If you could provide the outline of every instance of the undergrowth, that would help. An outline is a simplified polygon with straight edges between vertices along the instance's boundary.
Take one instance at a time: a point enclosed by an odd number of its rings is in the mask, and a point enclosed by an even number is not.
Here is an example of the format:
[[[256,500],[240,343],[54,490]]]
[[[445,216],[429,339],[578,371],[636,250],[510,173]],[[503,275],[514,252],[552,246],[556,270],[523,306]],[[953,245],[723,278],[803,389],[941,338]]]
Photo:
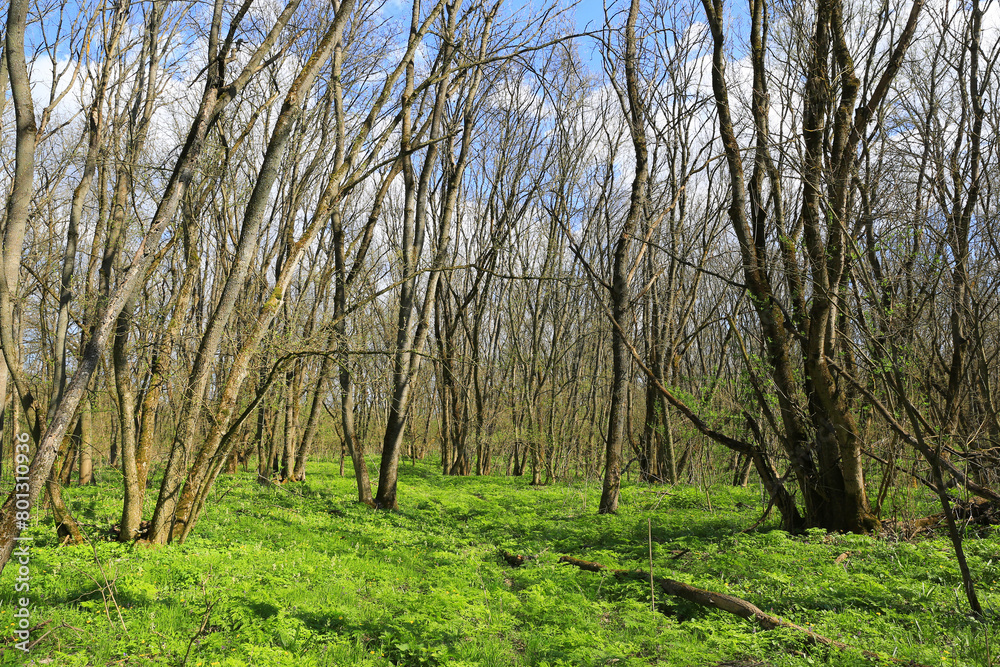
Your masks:
[[[753,533],[740,532],[760,518],[760,492],[752,489],[625,486],[618,515],[596,516],[599,485],[577,482],[534,488],[522,477],[442,477],[429,462],[401,468],[399,513],[376,512],[354,502],[354,480],[338,477],[336,464],[315,462],[304,483],[262,488],[248,472],[220,480],[197,527],[187,543],[156,549],[107,541],[108,529],[120,512],[120,489],[113,483],[65,490],[66,500],[88,531],[92,545],[59,547],[48,518],[30,528],[32,624],[50,621],[34,635],[53,630],[26,656],[6,642],[1,664],[104,665],[187,665],[198,667],[360,665],[450,666],[665,665],[871,665],[897,658],[935,666],[995,664],[998,623],[973,621],[968,615],[952,550],[944,536],[909,543],[819,531],[792,537],[767,522]],[[618,580],[557,563],[564,553],[615,568],[648,569],[648,520],[651,524],[655,574],[744,598],[766,610],[857,648],[847,651],[806,646],[796,632],[761,630],[751,622],[675,599],[652,598],[648,582]],[[1000,602],[998,537],[991,530],[967,541],[966,548],[985,608],[992,610]],[[7,566],[0,584],[0,623],[12,628],[15,567]],[[511,568],[499,555],[500,548],[530,558],[523,567]]]

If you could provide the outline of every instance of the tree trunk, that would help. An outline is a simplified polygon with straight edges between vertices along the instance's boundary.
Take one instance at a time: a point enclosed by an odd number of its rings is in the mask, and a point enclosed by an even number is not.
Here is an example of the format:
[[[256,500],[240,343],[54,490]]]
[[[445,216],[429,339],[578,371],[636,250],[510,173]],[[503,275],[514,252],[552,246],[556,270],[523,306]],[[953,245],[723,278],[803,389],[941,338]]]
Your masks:
[[[438,220],[437,241],[428,276],[422,305],[417,318],[413,318],[416,301],[416,271],[424,242],[432,176],[438,161],[446,99],[452,94],[450,76],[437,84],[429,132],[432,143],[426,150],[419,178],[415,177],[410,150],[415,139],[412,126],[412,102],[415,70],[411,62],[407,67],[402,118],[400,152],[403,168],[405,199],[402,246],[403,276],[412,276],[402,284],[396,327],[396,340],[393,358],[392,395],[385,432],[375,506],[379,509],[397,509],[398,464],[402,446],[403,435],[411,400],[411,385],[421,364],[421,355],[429,333],[431,312],[451,237],[451,225],[472,137],[473,103],[482,74],[481,64],[475,67],[466,95],[460,153],[446,181]],[[437,63],[446,71],[455,55],[454,43],[446,41]],[[449,13],[446,34],[455,35],[459,12]],[[491,22],[487,22],[480,40],[480,56],[484,58]],[[411,42],[417,30],[417,19],[414,14],[411,26]]]
[[[375,506],[371,493],[371,485],[364,453],[364,443],[356,438],[354,418],[354,382],[349,369],[345,363],[341,367],[339,379],[341,390],[341,415],[344,443],[351,457],[357,485],[359,502],[371,506]]]
[[[631,360],[626,346],[625,331],[631,308],[629,291],[630,243],[642,215],[648,176],[644,113],[640,96],[637,47],[635,28],[640,8],[640,0],[632,0],[625,28],[625,65],[628,108],[628,123],[635,154],[635,174],[633,179],[628,212],[614,249],[613,271],[610,296],[613,320],[617,323],[612,332],[612,381],[609,401],[610,406],[606,446],[604,482],[598,512],[604,514],[617,512],[619,499],[622,448],[626,433],[627,391],[631,376]]]
[[[745,281],[755,309],[777,393],[783,429],[782,440],[802,492],[807,525],[836,530],[864,532],[878,525],[866,495],[857,429],[849,396],[839,389],[827,362],[841,351],[839,317],[846,305],[842,298],[850,273],[846,242],[849,196],[858,143],[886,93],[912,38],[922,1],[916,1],[870,98],[855,110],[859,86],[843,31],[843,6],[838,0],[818,4],[809,46],[807,79],[802,98],[802,133],[803,155],[802,200],[799,220],[812,288],[807,307],[801,278],[807,271],[799,265],[796,237],[784,231],[780,177],[769,156],[765,2],[757,0],[751,3],[751,60],[753,68],[753,114],[756,142],[749,202],[740,148],[731,115],[726,79],[721,0],[702,0],[714,41],[712,80],[720,133],[728,168],[732,196],[729,217],[740,247]],[[771,280],[765,227],[770,199],[792,308],[792,320],[787,319]],[[798,397],[801,385],[793,359],[792,331],[799,335],[805,379],[805,406]],[[762,191],[765,175],[771,182],[771,196],[766,199]],[[836,107],[831,92],[839,87],[841,95]],[[830,74],[831,59],[837,66],[836,76]]]
[[[88,397],[84,399],[79,417],[80,446],[79,484],[82,486],[94,483],[93,470],[93,433],[92,400]]]
[[[29,500],[33,504],[49,475],[60,443],[100,361],[119,314],[129,300],[134,297],[151,264],[158,256],[155,250],[161,243],[166,226],[172,219],[187,186],[193,176],[209,125],[247,83],[253,71],[276,42],[281,30],[297,6],[297,0],[279,16],[277,27],[271,31],[251,57],[244,73],[223,90],[223,70],[229,43],[220,49],[220,38],[223,2],[216,0],[208,39],[209,57],[205,88],[199,108],[152,220],[124,277],[102,308],[78,367],[48,425],[41,437],[31,466]],[[24,0],[16,0],[8,11],[6,54],[18,113],[18,144],[14,186],[8,208],[7,235],[23,224],[31,195],[35,126],[32,112],[28,121],[22,121],[24,105],[17,102],[30,99],[23,55],[24,21],[27,5]],[[13,549],[14,539],[20,532],[13,509],[16,496],[11,492],[0,511],[0,565],[5,566]],[[6,356],[12,348],[7,318],[10,302],[0,303],[0,333]],[[10,254],[19,255],[22,243],[10,244],[5,237],[4,251],[5,269]],[[18,176],[26,165],[29,170],[27,182],[18,182]],[[0,302],[4,294],[9,295],[9,290],[0,288]],[[30,154],[21,156],[25,149],[30,149]],[[36,432],[42,431],[40,420]]]

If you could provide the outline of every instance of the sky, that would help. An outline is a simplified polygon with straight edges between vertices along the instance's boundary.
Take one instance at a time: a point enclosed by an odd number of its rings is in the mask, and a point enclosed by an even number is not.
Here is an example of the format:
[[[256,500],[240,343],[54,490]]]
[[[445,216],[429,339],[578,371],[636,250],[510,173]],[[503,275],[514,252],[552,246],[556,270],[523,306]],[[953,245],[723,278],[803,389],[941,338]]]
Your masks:
[[[564,6],[569,7],[575,18],[575,26],[578,33],[589,31],[600,30],[605,21],[604,1],[600,0],[563,0]],[[725,0],[727,33],[734,30],[737,35],[747,32],[749,23],[749,4],[747,0]],[[624,25],[629,5],[628,0],[608,0],[608,15],[616,26]],[[590,44],[585,43],[580,52],[593,70],[601,70],[600,57],[594,52],[592,39]],[[677,7],[686,1],[692,3],[692,17],[694,21],[705,21],[700,2],[696,0],[678,0],[671,9],[681,9]],[[643,0],[643,10],[648,12],[649,0]],[[731,47],[738,45],[739,39],[732,39]]]

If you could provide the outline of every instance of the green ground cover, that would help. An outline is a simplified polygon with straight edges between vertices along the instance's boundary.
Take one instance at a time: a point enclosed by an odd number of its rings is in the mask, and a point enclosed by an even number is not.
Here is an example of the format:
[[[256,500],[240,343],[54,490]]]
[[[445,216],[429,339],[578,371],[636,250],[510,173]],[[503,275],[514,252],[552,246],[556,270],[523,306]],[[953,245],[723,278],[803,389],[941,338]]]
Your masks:
[[[354,502],[354,479],[338,477],[336,463],[312,462],[307,482],[280,488],[261,488],[248,473],[221,480],[204,515],[188,543],[157,549],[93,539],[93,546],[60,547],[45,521],[26,532],[34,539],[31,560],[32,624],[48,620],[53,631],[26,656],[9,648],[0,655],[1,664],[102,665],[182,665],[199,667],[359,665],[544,666],[569,665],[715,665],[727,663],[781,665],[871,665],[896,657],[928,665],[997,665],[1000,622],[981,623],[969,618],[951,548],[944,536],[909,543],[816,531],[794,538],[765,523],[756,533],[740,533],[761,515],[759,491],[752,489],[675,487],[671,490],[626,483],[618,516],[596,516],[599,485],[578,483],[531,488],[525,478],[452,478],[440,476],[430,462],[401,469],[400,513],[377,513]],[[652,612],[648,582],[619,580],[556,562],[563,553],[617,568],[648,568],[647,520],[651,520],[656,574],[739,597],[829,637],[885,656],[883,661],[851,651],[809,647],[792,630],[761,631],[749,621],[673,599],[658,599]],[[1000,541],[992,530],[968,539],[966,547],[984,606],[992,611],[1000,602]],[[117,521],[119,487],[110,481],[93,487],[66,489],[67,500],[81,522],[106,527]],[[8,566],[0,583],[0,623],[11,628],[14,568]],[[535,557],[521,568],[510,568],[498,554],[500,549]]]

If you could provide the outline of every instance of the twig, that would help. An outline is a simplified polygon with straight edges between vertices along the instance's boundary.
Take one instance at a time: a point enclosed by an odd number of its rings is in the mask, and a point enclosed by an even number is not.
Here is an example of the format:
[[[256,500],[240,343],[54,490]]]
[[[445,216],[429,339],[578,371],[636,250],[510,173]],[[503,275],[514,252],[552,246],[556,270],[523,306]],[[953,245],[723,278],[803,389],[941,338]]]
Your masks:
[[[50,634],[55,631],[62,628],[68,628],[79,632],[83,631],[64,622],[57,626],[49,629],[44,634],[33,641],[28,646],[28,651],[32,650],[36,646]],[[44,622],[48,623],[49,621]]]
[[[29,637],[30,634],[52,622],[52,620],[50,619],[35,625],[28,629]],[[4,643],[10,643],[14,642],[18,638],[14,635],[8,635],[10,636],[3,637],[1,641]],[[0,652],[5,649],[0,648]]]
[[[205,597],[206,604],[206,608],[202,618],[201,624],[197,632],[190,639],[185,655],[181,663],[181,667],[187,664],[193,645],[204,633],[208,625],[215,603],[214,601],[209,600],[207,590],[205,584],[207,580],[211,577],[210,573],[201,583],[202,590]]]
[[[74,566],[74,567],[97,586],[92,592],[98,592],[101,594],[106,616],[109,622],[113,624],[110,614],[110,609],[108,603],[109,594],[117,611],[121,624],[127,635],[128,630],[125,624],[119,607],[114,595],[114,581],[108,580],[102,564],[99,559],[93,541],[88,538],[87,542],[91,545],[94,555],[95,562],[98,566],[105,583],[103,585],[93,576],[81,568]],[[78,600],[89,593],[79,595],[74,601]]]
[[[237,488],[235,486],[231,486],[227,489],[217,498],[215,502],[220,504],[222,500],[235,488]]]
[[[48,630],[44,634],[33,641],[26,647],[29,652],[34,648],[51,633],[59,629],[66,628],[82,633],[83,630],[64,622],[59,625]],[[15,636],[3,638],[2,642],[9,645],[4,646],[0,646],[0,655],[9,650],[13,650],[22,651],[11,644],[14,642]],[[37,624],[28,630],[29,634],[51,623],[51,618],[41,623]]]
[[[651,519],[647,517],[648,531],[649,566],[651,597],[651,611],[655,612],[655,593],[653,571],[653,553],[651,531]]]
[[[985,646],[987,661],[987,667],[992,667],[993,663],[990,649],[989,638],[989,624],[983,624],[984,633],[985,641]]]
[[[774,505],[775,500],[774,496],[770,496],[769,502],[763,514],[754,524],[747,528],[740,531],[742,533],[748,533],[754,530],[762,524],[768,517]]]
[[[116,609],[119,620],[126,635],[129,634],[128,629],[123,619],[122,613],[115,597],[113,589],[113,582],[109,582],[102,564],[100,561],[93,541],[88,539],[88,542],[92,548],[95,560],[98,566],[104,580],[106,589]],[[111,621],[109,611],[107,605],[107,596],[104,595],[105,588],[102,588],[101,591],[105,606],[106,613],[110,622]]]

